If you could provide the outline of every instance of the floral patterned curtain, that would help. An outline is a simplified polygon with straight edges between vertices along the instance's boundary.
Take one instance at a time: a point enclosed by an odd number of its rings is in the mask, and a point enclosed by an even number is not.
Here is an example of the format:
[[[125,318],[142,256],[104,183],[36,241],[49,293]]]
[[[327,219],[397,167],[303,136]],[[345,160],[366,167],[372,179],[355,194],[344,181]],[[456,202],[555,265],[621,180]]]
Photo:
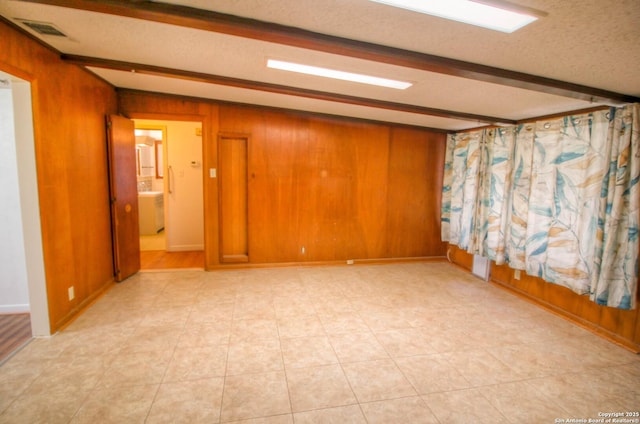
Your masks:
[[[475,239],[476,204],[478,199],[477,193],[478,189],[481,153],[481,142],[483,131],[466,133],[450,134],[447,139],[447,156],[445,164],[445,174],[443,182],[442,217],[442,238],[455,244],[474,253]]]
[[[591,277],[591,298],[599,304],[627,309],[635,308],[638,277],[638,253],[639,248],[638,235],[640,207],[640,103],[625,108],[611,111],[607,148],[605,152],[609,167],[604,177],[600,199],[599,222],[598,222],[595,271]]]
[[[639,132],[640,104],[619,109],[613,109],[510,127],[484,130],[450,135],[448,139],[443,196],[443,240],[456,244],[470,253],[484,255],[500,264],[505,263],[551,282],[565,286],[580,294],[590,294],[592,299],[600,304],[626,309],[634,308],[637,288],[638,233],[638,205],[640,170]]]

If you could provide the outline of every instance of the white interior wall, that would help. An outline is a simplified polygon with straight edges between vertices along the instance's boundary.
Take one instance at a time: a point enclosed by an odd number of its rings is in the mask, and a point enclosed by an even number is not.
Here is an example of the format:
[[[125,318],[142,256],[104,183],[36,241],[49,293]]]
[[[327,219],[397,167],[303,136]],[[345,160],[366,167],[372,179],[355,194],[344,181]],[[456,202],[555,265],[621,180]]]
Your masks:
[[[29,312],[29,298],[27,281],[26,260],[21,212],[14,121],[12,84],[9,78],[4,77],[0,83],[0,182],[0,246],[0,268],[2,272],[0,279],[0,313],[18,313]]]
[[[0,313],[30,312],[33,336],[50,335],[40,220],[35,154],[30,83],[0,72],[0,120],[0,209],[0,267],[2,274],[0,281]]]
[[[171,173],[165,173],[165,178],[171,178],[171,192],[166,196],[167,214],[167,251],[187,251],[204,249],[203,189],[202,162],[202,137],[196,135],[196,128],[201,128],[201,123],[172,121],[167,123],[167,142],[166,155],[167,167],[171,165]]]
[[[196,135],[196,129],[202,127],[201,122],[144,120],[135,120],[136,124],[144,126],[166,126],[166,139],[163,144],[164,152],[164,159],[165,221],[166,247],[168,251],[183,251],[204,250],[203,184],[202,151],[202,136]]]

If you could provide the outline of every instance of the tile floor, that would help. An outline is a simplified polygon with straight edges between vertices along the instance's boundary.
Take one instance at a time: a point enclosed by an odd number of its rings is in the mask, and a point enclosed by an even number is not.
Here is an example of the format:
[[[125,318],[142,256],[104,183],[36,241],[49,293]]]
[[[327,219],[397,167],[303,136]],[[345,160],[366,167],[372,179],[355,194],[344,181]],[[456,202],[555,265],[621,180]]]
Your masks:
[[[412,263],[406,264],[263,269],[208,272],[194,271],[141,273],[114,287],[63,332],[47,339],[36,339],[0,368],[0,423],[282,423],[555,423],[568,418],[598,418],[598,412],[634,412],[640,409],[640,357],[446,263]]]

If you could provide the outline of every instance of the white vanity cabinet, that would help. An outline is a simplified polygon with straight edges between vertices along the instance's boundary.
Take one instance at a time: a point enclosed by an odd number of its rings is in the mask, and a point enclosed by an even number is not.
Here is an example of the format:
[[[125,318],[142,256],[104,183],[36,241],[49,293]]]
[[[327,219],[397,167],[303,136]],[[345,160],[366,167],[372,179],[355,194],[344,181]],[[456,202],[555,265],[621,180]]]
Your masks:
[[[138,192],[139,214],[140,235],[155,235],[164,228],[164,201],[162,192]]]

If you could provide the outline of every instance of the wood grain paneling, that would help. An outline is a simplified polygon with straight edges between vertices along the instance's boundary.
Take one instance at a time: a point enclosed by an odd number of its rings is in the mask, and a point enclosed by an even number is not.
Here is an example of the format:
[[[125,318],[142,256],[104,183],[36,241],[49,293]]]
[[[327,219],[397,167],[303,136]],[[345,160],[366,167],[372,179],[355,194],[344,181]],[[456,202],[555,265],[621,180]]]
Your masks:
[[[225,263],[249,262],[249,256],[248,246],[247,169],[248,136],[239,135],[223,135],[218,136],[218,156],[219,160],[218,171],[219,191],[220,261]]]
[[[387,245],[387,256],[394,257],[417,256],[441,256],[447,245],[440,241],[440,219],[442,180],[445,149],[445,135],[431,133],[403,128],[394,128],[392,132],[392,142],[390,147],[388,201],[387,218],[389,227],[395,230],[389,234]],[[429,234],[434,236],[421,238],[413,236],[416,232],[420,234]]]
[[[106,137],[104,115],[116,112],[117,104],[115,89],[77,66],[62,62],[57,54],[0,21],[0,69],[31,82],[36,161],[47,292],[51,332],[56,331],[113,280],[107,166]],[[75,299],[69,301],[67,289],[72,285],[75,289]]]
[[[136,174],[136,166],[135,127],[134,122],[121,116],[109,115],[107,119],[107,136],[110,189],[112,230],[115,281],[122,281],[140,270],[140,253],[138,196]]]
[[[250,165],[249,174],[250,247],[252,262],[263,263],[295,262],[304,258],[299,246],[299,220],[298,211],[300,206],[298,189],[300,182],[300,174],[297,166],[308,137],[308,119],[289,119],[285,116],[264,111],[231,110],[223,107],[220,120],[234,128],[235,116],[251,119],[251,125],[245,129],[251,130],[253,135],[249,156]]]
[[[247,158],[247,173],[248,247],[250,264],[263,264],[342,261],[350,259],[378,259],[396,257],[445,256],[445,246],[440,240],[440,197],[445,135],[429,130],[242,105],[238,105],[128,91],[119,92],[120,111],[131,117],[159,119],[168,115],[201,114],[214,133],[205,143],[211,151],[218,150],[217,134],[245,134],[250,137]],[[207,268],[219,267],[218,191],[219,181],[207,179],[209,197],[205,202],[205,238],[216,245],[207,247]],[[204,169],[222,166],[215,154],[205,154]]]
[[[416,256],[444,256],[444,246],[439,240],[439,197],[444,149],[444,135],[418,129],[398,129],[396,141],[390,125],[378,124],[230,105],[220,105],[220,127],[222,131],[249,133],[252,141],[249,156],[249,247],[252,263],[339,261],[345,260]],[[400,215],[389,215],[389,210]],[[388,195],[391,186],[394,195]],[[390,173],[390,163],[395,170]]]
[[[251,140],[247,153],[248,247],[250,264],[263,264],[342,261],[352,259],[371,259],[444,256],[446,247],[440,240],[440,199],[445,135],[427,130],[266,108],[181,98],[125,90],[119,93],[120,111],[131,117],[159,119],[162,115],[202,114],[216,133],[206,143],[210,151],[218,151],[217,134],[246,134]],[[206,239],[215,244],[206,247],[207,268],[219,267],[218,181],[206,179],[204,191],[217,195],[205,200],[205,217],[216,222],[206,226]],[[223,166],[215,155],[205,155],[204,169]]]
[[[491,280],[510,290],[535,302],[556,313],[560,314],[585,327],[612,340],[640,353],[640,310],[624,310],[597,305],[590,300],[588,296],[579,295],[562,286],[546,282],[540,278],[527,275],[524,271],[520,271],[520,277],[516,279],[514,270],[505,265],[499,266],[492,262],[491,275]],[[472,256],[455,246],[450,246],[451,252],[450,257],[454,263],[460,264],[465,267],[472,262]],[[640,305],[640,291],[638,297]]]

